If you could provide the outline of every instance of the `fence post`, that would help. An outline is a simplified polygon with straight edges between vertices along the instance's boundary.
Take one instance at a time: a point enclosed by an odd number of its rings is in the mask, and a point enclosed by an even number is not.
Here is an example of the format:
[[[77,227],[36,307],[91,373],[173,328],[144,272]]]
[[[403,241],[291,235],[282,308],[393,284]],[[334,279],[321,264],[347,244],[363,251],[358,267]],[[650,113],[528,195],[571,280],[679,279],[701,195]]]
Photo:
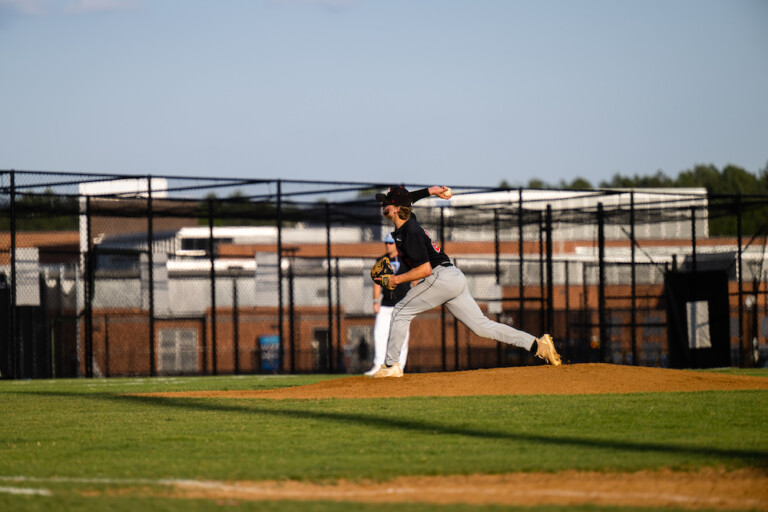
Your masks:
[[[17,310],[16,306],[17,298],[16,249],[16,221],[15,180],[15,170],[10,171],[10,274],[10,299],[9,303],[10,313],[10,338],[9,343],[10,351],[10,355],[9,365],[12,378],[16,379],[20,378],[17,358],[19,351],[17,345]]]
[[[447,371],[447,362],[446,317],[446,309],[445,304],[442,304],[440,309],[441,313],[441,345],[442,367],[442,371]],[[441,248],[444,250],[445,245],[444,236],[444,208],[440,207],[440,232],[439,230]]]
[[[503,292],[501,287],[500,252],[500,227],[499,210],[494,208],[494,238],[495,260],[495,272],[496,284],[499,288],[500,299],[503,299]],[[503,348],[501,343],[496,343],[497,364],[498,368],[502,366],[502,360]],[[501,323],[503,306],[503,300],[499,301],[499,311],[496,315],[496,321]]]
[[[593,318],[590,301],[589,270],[592,266],[587,263],[582,261],[581,264],[581,274],[582,288],[581,292],[582,296],[582,332],[584,336],[588,347],[592,348],[593,329],[592,319]],[[591,359],[592,351],[590,349],[589,354],[590,354],[589,359],[591,363]]]
[[[634,190],[630,192],[630,225],[631,279],[631,309],[630,328],[632,361],[632,365],[638,365],[637,340],[637,304],[636,281],[636,258],[635,247],[636,243],[635,226],[635,213]]]
[[[696,221],[696,211],[695,206],[691,206],[691,229],[692,251],[692,269],[693,273],[696,274],[697,270],[697,244]],[[695,278],[695,274],[694,277],[694,282],[696,282]]]
[[[599,281],[598,288],[598,304],[599,338],[601,362],[605,363],[607,359],[608,345],[606,323],[606,319],[605,288],[606,284],[605,279],[605,254],[604,217],[604,207],[602,201],[598,205],[597,217],[598,225],[598,277]]]
[[[571,337],[570,320],[570,290],[569,267],[569,262],[566,258],[564,261],[564,283],[565,299],[564,322],[564,328],[565,338],[562,346],[563,350],[563,355],[567,360],[569,357],[569,338]]]
[[[554,334],[553,330],[554,326],[554,301],[553,268],[553,250],[552,227],[552,209],[551,204],[547,204],[546,209],[546,250],[547,268],[546,272],[547,288],[547,323],[545,332]]]
[[[104,317],[104,340],[105,362],[105,368],[104,373],[105,377],[111,377],[110,362],[109,339],[109,316],[105,314]]]
[[[289,317],[289,337],[290,363],[290,373],[294,374],[296,370],[295,323],[295,310],[294,281],[294,251],[291,251],[288,263],[288,269]]]
[[[212,371],[213,375],[217,375],[217,333],[216,294],[215,283],[216,279],[215,264],[216,257],[215,252],[214,223],[214,200],[209,198],[208,205],[209,203],[208,214],[209,236],[208,245],[210,269],[209,276],[210,284],[211,306],[211,355]]]
[[[545,294],[545,275],[544,268],[545,260],[544,256],[545,250],[545,244],[544,237],[545,233],[544,220],[544,216],[540,210],[538,214],[539,240],[539,287],[540,291],[539,296],[539,332],[546,332],[547,327],[546,323]]]
[[[332,294],[333,275],[331,235],[331,216],[330,203],[325,203],[326,231],[326,248],[327,270],[327,302],[328,306],[327,315],[328,326],[327,329],[326,366],[329,370],[332,366],[332,357],[330,349],[332,345],[333,335],[333,307]]]
[[[278,339],[279,337],[278,351],[279,369],[282,370],[285,360],[285,352],[283,334],[284,336],[283,315],[283,289],[282,284],[283,280],[282,265],[282,195],[281,190],[282,184],[281,180],[277,180],[277,191],[276,214],[277,220],[277,260],[278,282],[278,317],[277,321],[278,327]]]
[[[148,189],[147,204],[147,241],[148,247],[147,251],[149,288],[148,286],[149,312],[149,343],[150,365],[150,372],[151,376],[156,376],[155,329],[155,312],[154,289],[154,273],[153,250],[153,241],[154,237],[153,230],[153,208],[152,185],[152,176],[147,176]]]
[[[95,280],[94,271],[95,264],[94,249],[92,245],[92,232],[91,221],[92,217],[91,206],[91,196],[86,196],[86,232],[85,281],[85,348],[85,375],[88,379],[93,377],[93,306],[94,284]]]
[[[454,371],[460,371],[460,347],[459,326],[459,322],[454,316],[453,327],[455,344],[454,351]],[[454,259],[454,264],[457,264],[456,259]]]
[[[747,341],[747,346],[749,354],[748,363],[748,367],[754,367],[757,361],[754,356],[758,341],[759,330],[758,329],[758,317],[759,295],[759,277],[754,274],[752,285],[752,293],[754,297],[754,302],[752,303],[750,316],[751,326],[751,334]]]
[[[494,245],[495,267],[495,274],[496,284],[499,285],[500,283],[500,246],[499,223],[499,213],[498,209],[494,209],[494,218],[493,222],[494,228]]]
[[[743,321],[744,317],[743,285],[742,262],[742,202],[741,193],[736,196],[737,218],[737,229],[738,259],[737,263],[738,271],[738,321],[739,351],[739,366],[744,368],[747,356],[745,348],[744,331]]]
[[[342,306],[341,301],[340,284],[341,280],[339,258],[335,258],[336,299],[337,299],[336,308],[336,320],[335,324],[336,330],[336,344],[334,349],[333,337],[328,348],[332,358],[332,366],[328,369],[332,372],[337,371],[339,367],[338,362],[338,358],[341,348],[341,312]]]
[[[519,263],[519,326],[520,330],[525,330],[524,314],[525,306],[524,268],[524,221],[523,198],[523,189],[519,188],[518,209],[518,241]]]
[[[239,312],[237,274],[234,274],[232,281],[232,300],[233,316],[232,320],[233,326],[234,360],[234,371],[236,375],[240,374],[239,359]]]

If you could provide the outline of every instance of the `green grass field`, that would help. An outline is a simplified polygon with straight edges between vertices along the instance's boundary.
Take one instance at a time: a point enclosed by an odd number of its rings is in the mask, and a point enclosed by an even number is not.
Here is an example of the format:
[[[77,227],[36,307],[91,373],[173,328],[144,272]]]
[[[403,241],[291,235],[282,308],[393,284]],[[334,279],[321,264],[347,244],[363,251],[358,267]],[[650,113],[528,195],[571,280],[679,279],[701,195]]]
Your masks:
[[[554,472],[568,469],[627,472],[645,469],[768,468],[768,391],[745,391],[611,395],[531,396],[325,400],[204,399],[127,396],[131,393],[167,391],[261,389],[307,384],[338,376],[227,377],[33,381],[1,381],[0,390],[0,510],[138,510],[206,510],[213,506],[239,510],[387,510],[391,505],[294,501],[223,503],[201,500],[108,495],[97,491],[129,485],[150,487],[162,485],[162,480],[305,480],[331,483],[338,479],[385,480],[397,475],[492,474],[526,471]],[[523,510],[515,507],[485,507],[462,505],[397,505],[398,510]],[[753,370],[745,374],[768,377],[768,370]],[[535,510],[566,510],[562,507],[540,507]]]

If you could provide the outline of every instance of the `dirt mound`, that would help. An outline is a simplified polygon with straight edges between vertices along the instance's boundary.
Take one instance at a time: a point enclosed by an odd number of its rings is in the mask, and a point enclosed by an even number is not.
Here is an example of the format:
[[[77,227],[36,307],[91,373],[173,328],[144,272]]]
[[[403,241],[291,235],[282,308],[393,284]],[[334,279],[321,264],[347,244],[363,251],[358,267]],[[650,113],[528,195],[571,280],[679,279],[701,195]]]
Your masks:
[[[152,394],[156,396],[285,399],[366,398],[389,398],[419,396],[456,396],[546,394],[590,394],[750,389],[768,389],[768,378],[728,375],[715,373],[590,363],[556,367],[548,366],[518,367],[442,373],[408,374],[399,379],[375,379],[359,376],[331,380],[308,385],[271,390],[205,391]]]

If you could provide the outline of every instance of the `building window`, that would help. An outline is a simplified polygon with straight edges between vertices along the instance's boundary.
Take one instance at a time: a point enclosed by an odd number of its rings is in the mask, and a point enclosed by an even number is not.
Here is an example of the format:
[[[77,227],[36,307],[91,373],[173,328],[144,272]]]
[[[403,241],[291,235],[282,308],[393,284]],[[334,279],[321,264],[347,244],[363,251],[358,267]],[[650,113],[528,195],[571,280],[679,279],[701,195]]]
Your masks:
[[[199,371],[198,364],[198,351],[197,330],[189,328],[177,328],[175,329],[162,329],[158,331],[158,369],[161,374],[197,373]]]

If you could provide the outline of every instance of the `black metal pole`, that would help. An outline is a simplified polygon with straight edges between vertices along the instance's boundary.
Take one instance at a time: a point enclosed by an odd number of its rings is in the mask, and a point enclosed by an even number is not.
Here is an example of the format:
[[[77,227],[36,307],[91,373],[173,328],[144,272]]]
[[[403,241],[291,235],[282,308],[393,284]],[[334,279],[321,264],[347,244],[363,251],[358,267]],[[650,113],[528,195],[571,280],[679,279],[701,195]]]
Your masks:
[[[554,325],[554,296],[553,273],[553,261],[552,208],[550,204],[547,204],[546,209],[546,269],[547,291],[547,322],[545,332],[549,333],[553,333]]]
[[[441,305],[440,311],[441,331],[441,365],[442,371],[447,371],[447,343],[446,314],[446,310],[445,305]]]
[[[544,224],[544,215],[540,210],[538,214],[539,240],[539,287],[540,291],[539,296],[539,328],[541,333],[546,332],[547,327],[546,323],[545,292],[546,294],[544,265],[545,261],[544,255],[545,251],[545,246],[544,237],[545,233]]]
[[[500,229],[499,210],[494,208],[494,234],[495,256],[496,260],[495,263],[496,283],[500,291],[500,298],[503,298],[503,292],[501,288],[500,251]],[[503,350],[502,343],[496,343],[496,349],[497,359],[496,366],[501,368]],[[503,301],[499,303],[499,312],[496,313],[496,321],[500,323],[502,318]]]
[[[238,293],[237,276],[235,275],[232,281],[232,290],[233,318],[232,317],[233,326],[234,362],[234,368],[235,374],[240,374],[239,357],[239,308]]]
[[[748,367],[754,367],[757,361],[754,358],[754,353],[758,339],[759,334],[758,327],[758,318],[759,310],[758,312],[759,298],[759,278],[756,274],[753,278],[752,291],[754,298],[751,315],[751,335],[747,342],[749,356],[748,361]]]
[[[148,273],[149,285],[148,289],[149,309],[149,343],[150,365],[150,375],[156,376],[155,331],[155,308],[154,285],[153,238],[153,207],[152,184],[152,176],[147,176],[148,189],[147,204],[148,229],[147,242],[148,268]]]
[[[525,330],[524,314],[525,306],[524,266],[524,221],[523,198],[523,189],[519,188],[518,211],[518,242],[519,264],[519,327],[521,330]]]
[[[494,209],[494,244],[495,266],[495,273],[496,285],[500,284],[500,246],[499,223],[499,213],[498,209]]]
[[[327,302],[328,306],[327,317],[328,327],[327,329],[326,366],[329,370],[332,365],[332,357],[330,349],[332,345],[333,335],[333,292],[332,288],[333,282],[333,269],[331,231],[331,214],[330,203],[325,203],[326,231],[326,248],[327,270]]]
[[[91,209],[91,196],[86,196],[86,226],[85,285],[85,366],[85,375],[88,379],[93,377],[93,316],[94,274],[95,261],[94,250],[92,246]]]
[[[630,194],[630,229],[631,273],[631,311],[630,326],[632,365],[638,365],[637,336],[637,298],[636,275],[636,254],[635,213],[634,190]]]
[[[276,206],[277,228],[277,270],[278,276],[277,280],[278,292],[278,334],[279,342],[278,349],[279,369],[282,370],[285,362],[284,332],[283,317],[283,300],[284,302],[282,282],[283,284],[282,257],[282,195],[281,191],[282,185],[281,180],[277,180],[277,199]]]
[[[590,308],[590,295],[588,262],[581,262],[582,277],[582,329],[582,333],[585,337],[586,346],[591,348],[592,344],[593,329],[592,326],[592,312]],[[589,360],[591,361],[591,350]]]
[[[210,270],[209,274],[211,306],[211,351],[212,371],[213,375],[217,375],[217,336],[216,287],[215,289],[216,281],[215,263],[216,257],[215,250],[216,250],[214,234],[214,202],[211,198],[209,201],[209,216],[208,220],[209,228],[209,235],[208,246]]]
[[[340,271],[339,258],[334,258],[335,264],[336,302],[336,320],[335,324],[336,330],[336,344],[333,343],[333,338],[331,338],[331,343],[329,347],[329,351],[332,355],[332,364],[330,370],[334,371],[338,370],[338,353],[340,349],[342,341],[341,334],[341,315],[342,309],[340,287],[341,280]]]
[[[743,284],[742,261],[742,202],[741,193],[736,196],[737,206],[737,229],[738,259],[737,263],[738,267],[738,312],[739,356],[739,366],[744,368],[746,359],[744,337],[744,321]]]
[[[441,346],[442,368],[443,372],[447,370],[447,343],[446,336],[447,338],[446,326],[446,309],[444,304],[442,304],[440,309],[441,315]],[[444,208],[440,208],[440,239],[441,247],[444,251],[444,226],[445,222],[444,215]]]
[[[569,267],[569,260],[564,260],[564,279],[565,301],[565,310],[564,323],[565,323],[563,331],[565,334],[565,338],[562,345],[563,349],[563,355],[566,360],[569,358],[569,345],[568,341],[571,336],[570,321],[570,290]]]
[[[294,285],[294,259],[292,254],[288,262],[288,281],[289,303],[289,339],[290,361],[290,373],[295,374],[296,370],[295,323],[295,308]]]
[[[471,352],[471,342],[470,333],[468,329],[465,330],[466,342],[466,369],[472,369]]]
[[[440,226],[439,230],[440,246],[443,251],[445,250],[445,224],[444,207],[440,207]]]
[[[17,298],[16,248],[16,226],[15,171],[10,171],[10,274],[10,299],[9,303],[10,313],[9,365],[12,378],[16,379],[20,378],[17,358],[18,358],[19,347],[17,345],[17,310],[16,306]]]
[[[111,377],[110,362],[109,337],[109,316],[104,314],[104,336],[105,358],[105,377]]]
[[[208,324],[207,318],[204,314],[202,317],[202,373],[205,374],[207,373],[208,347]]]
[[[606,284],[605,277],[605,254],[604,217],[604,207],[602,201],[598,206],[597,218],[598,222],[598,270],[599,274],[598,295],[599,336],[601,362],[606,362],[608,358],[608,346],[606,322],[605,291]]]
[[[697,244],[696,221],[696,207],[692,205],[691,210],[691,230],[692,252],[692,270],[694,274],[697,272]],[[694,276],[694,282],[696,282],[695,274]]]
[[[460,348],[459,325],[459,321],[454,317],[453,329],[455,342],[454,359],[455,366],[454,368],[455,372],[460,370]]]

